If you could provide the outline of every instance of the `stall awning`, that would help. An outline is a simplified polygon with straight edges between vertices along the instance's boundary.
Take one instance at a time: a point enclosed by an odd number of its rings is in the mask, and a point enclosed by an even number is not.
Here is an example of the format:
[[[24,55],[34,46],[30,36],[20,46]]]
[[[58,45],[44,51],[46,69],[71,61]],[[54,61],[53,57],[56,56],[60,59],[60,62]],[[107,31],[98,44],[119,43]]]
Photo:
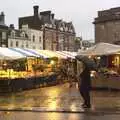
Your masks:
[[[20,53],[13,51],[8,48],[4,48],[0,47],[0,59],[5,59],[3,60],[8,59],[16,59],[25,58],[26,56]]]
[[[66,51],[56,51],[57,53],[62,55],[66,57],[67,58],[75,59],[75,56],[71,54],[73,53]]]
[[[77,56],[77,53],[75,52],[65,51],[61,51],[64,53],[68,55],[72,58],[73,58],[74,60],[75,56]]]
[[[27,57],[39,57],[39,56],[31,52],[26,49],[20,48],[9,48],[9,49],[19,53]]]
[[[0,47],[0,59],[18,59],[28,57],[34,57],[47,58],[51,58],[56,57],[61,59],[65,59],[69,58],[74,59],[76,55],[76,53],[74,52],[63,51],[59,51],[43,50],[34,49],[22,48],[4,48]]]
[[[37,57],[44,58],[49,58],[43,54],[42,54],[36,50],[32,49],[23,48],[25,49],[22,49],[33,54]]]
[[[84,55],[88,56],[89,55],[107,55],[114,54],[118,52],[120,52],[120,45],[116,45],[107,43],[100,42],[102,43],[99,43],[93,46],[88,49],[83,51],[79,51],[78,54],[79,55]]]

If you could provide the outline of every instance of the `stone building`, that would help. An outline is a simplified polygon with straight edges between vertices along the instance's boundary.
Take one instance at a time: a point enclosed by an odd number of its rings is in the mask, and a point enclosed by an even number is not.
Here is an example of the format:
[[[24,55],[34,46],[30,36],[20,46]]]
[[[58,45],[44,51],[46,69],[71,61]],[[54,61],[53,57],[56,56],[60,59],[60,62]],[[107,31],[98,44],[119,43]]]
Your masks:
[[[23,48],[38,49],[43,49],[43,33],[42,31],[28,28],[28,26],[22,26],[22,29],[18,30],[13,27],[13,25],[10,25],[8,35],[8,47],[14,47],[12,48],[16,47]]]
[[[107,10],[99,11],[98,12],[98,17],[96,18],[95,19],[93,23],[95,26],[95,41],[96,43],[101,42],[105,42],[115,44],[120,44],[120,7],[116,7],[118,8],[112,8]]]
[[[35,29],[30,28],[29,29],[27,25],[22,25],[22,28],[20,29],[15,29],[13,24],[12,24],[8,27],[9,26],[5,25],[5,16],[3,12],[1,12],[0,17],[0,47],[15,47],[24,48],[39,49],[43,49],[43,31]]]
[[[63,50],[74,51],[75,45],[75,30],[73,25],[72,22],[66,22],[62,20],[59,20],[54,18],[54,14],[49,11],[45,11],[39,12],[39,6],[34,6],[33,8],[34,12],[33,16],[21,17],[19,19],[19,29],[23,29],[22,28],[23,25],[27,25],[28,27],[29,28],[38,30],[42,30],[43,32],[43,49],[54,50]]]
[[[29,48],[30,40],[28,37],[28,36],[25,31],[15,29],[13,24],[12,23],[8,29],[8,47],[13,48],[17,47],[20,48]]]
[[[43,47],[43,31],[35,29],[29,28],[28,25],[23,25],[21,31],[24,31],[28,37],[29,41],[28,46],[28,48],[35,49],[41,49],[42,51]]]

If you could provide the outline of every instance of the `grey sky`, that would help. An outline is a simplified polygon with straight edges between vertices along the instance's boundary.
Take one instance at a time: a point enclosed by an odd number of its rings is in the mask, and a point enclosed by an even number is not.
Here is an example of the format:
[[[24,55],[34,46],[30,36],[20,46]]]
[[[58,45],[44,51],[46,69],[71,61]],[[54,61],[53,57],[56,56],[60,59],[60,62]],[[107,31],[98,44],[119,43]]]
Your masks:
[[[91,23],[93,22],[95,17],[97,17],[97,11],[98,11],[111,8],[114,7],[120,7],[120,0],[1,0],[0,7],[0,11],[4,11],[4,12],[6,16],[5,19],[7,20],[5,21],[7,25],[11,24],[11,23],[15,24],[15,25],[17,29],[18,23],[18,17],[28,16],[33,14],[33,5],[39,5],[39,11],[48,10],[52,10],[53,13],[55,13],[55,18],[62,19],[66,21],[72,21],[75,27],[75,29],[78,37],[82,35],[83,39],[94,39],[94,25]]]

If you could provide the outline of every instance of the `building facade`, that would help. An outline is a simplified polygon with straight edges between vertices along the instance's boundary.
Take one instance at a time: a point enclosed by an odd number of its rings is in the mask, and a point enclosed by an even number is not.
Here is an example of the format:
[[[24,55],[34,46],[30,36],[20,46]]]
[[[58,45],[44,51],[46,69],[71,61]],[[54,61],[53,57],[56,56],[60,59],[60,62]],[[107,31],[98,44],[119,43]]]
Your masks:
[[[29,41],[28,48],[35,49],[41,49],[42,51],[43,47],[43,31],[35,29],[32,29],[27,26],[29,25],[23,25],[21,30],[25,32],[28,37]]]
[[[0,17],[0,47],[16,47],[23,48],[38,49],[43,49],[43,31],[35,29],[31,29],[27,27],[29,26],[26,25],[23,25],[21,29],[15,29],[13,24],[12,24],[8,27],[9,26],[5,25],[5,16],[3,12],[1,12]]]
[[[13,48],[17,47],[20,48],[29,48],[30,42],[30,38],[29,40],[28,36],[25,31],[15,29],[12,23],[8,29],[9,30],[8,33],[8,47]]]
[[[75,44],[75,52],[76,52],[80,49],[82,49],[82,37],[76,37]]]
[[[34,12],[33,16],[31,16],[23,17],[19,18],[19,29],[21,29],[23,25],[28,25],[29,28],[38,30],[42,30],[43,32],[43,49],[54,50],[63,50],[74,51],[75,41],[75,30],[73,25],[72,22],[66,22],[62,20],[59,20],[54,18],[54,14],[49,11],[47,11],[39,12],[39,6],[34,6],[33,8]]]
[[[9,27],[8,40],[8,47],[14,47],[12,48],[16,47],[23,48],[38,49],[43,49],[43,36],[42,31],[37,30],[33,29],[29,29],[28,26],[23,26],[22,29],[18,30],[14,29],[13,27]]]
[[[82,40],[82,44],[81,49],[87,49],[93,46],[94,45],[95,45],[94,41],[92,40]]]
[[[116,7],[118,8],[113,8],[106,10],[102,11],[98,11],[98,17],[96,18],[95,19],[93,23],[94,23],[95,27],[95,41],[96,43],[101,42],[105,42],[115,44],[119,44],[120,46],[120,7]]]

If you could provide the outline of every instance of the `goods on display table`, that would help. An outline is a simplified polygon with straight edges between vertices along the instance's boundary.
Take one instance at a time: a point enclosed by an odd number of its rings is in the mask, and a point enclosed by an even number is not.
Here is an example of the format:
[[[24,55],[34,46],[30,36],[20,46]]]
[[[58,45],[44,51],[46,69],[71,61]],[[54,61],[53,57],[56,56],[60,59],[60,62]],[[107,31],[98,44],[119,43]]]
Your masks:
[[[68,55],[68,53],[66,53],[58,51],[39,50],[28,49],[14,48],[3,48],[5,51],[5,55],[4,52],[3,53],[2,48],[0,48],[1,49],[0,54],[0,92],[14,92],[23,90],[28,89],[37,88],[43,86],[56,84],[59,81],[57,81],[59,74],[61,77],[61,74],[60,69],[63,64],[64,61],[68,61],[68,59],[73,59],[75,54],[73,55]],[[64,80],[65,79],[60,79],[60,81]]]

